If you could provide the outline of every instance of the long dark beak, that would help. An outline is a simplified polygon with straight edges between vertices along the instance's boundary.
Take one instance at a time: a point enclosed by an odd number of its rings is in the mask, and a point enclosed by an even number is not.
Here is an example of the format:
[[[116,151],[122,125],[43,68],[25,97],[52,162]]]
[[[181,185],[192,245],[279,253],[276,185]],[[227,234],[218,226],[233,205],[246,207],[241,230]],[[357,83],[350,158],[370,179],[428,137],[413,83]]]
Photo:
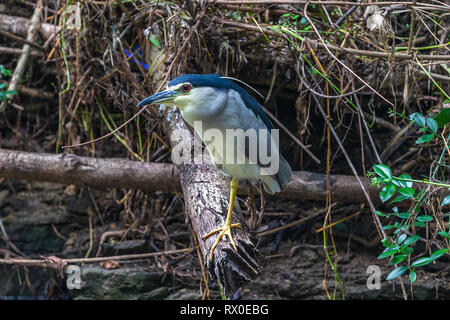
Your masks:
[[[174,91],[170,90],[166,90],[155,94],[146,98],[140,102],[139,102],[137,106],[139,107],[143,107],[143,106],[157,103],[161,103],[170,99],[176,96],[178,94]]]

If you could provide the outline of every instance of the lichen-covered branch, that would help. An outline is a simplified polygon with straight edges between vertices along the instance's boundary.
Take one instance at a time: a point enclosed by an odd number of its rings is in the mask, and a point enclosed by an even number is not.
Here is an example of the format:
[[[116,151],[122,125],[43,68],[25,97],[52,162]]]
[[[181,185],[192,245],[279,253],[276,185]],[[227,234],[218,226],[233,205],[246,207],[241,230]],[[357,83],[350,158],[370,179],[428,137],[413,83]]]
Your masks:
[[[202,237],[207,233],[224,225],[228,208],[229,182],[218,170],[214,165],[206,159],[191,158],[191,162],[178,165],[179,175],[185,203],[186,212],[197,235],[204,262],[212,275],[215,275],[221,284],[226,294],[232,294],[239,286],[255,277],[258,273],[255,248],[250,240],[248,233],[240,229],[232,230],[238,249],[236,253],[229,241],[221,241],[214,252],[214,260],[210,261],[210,250],[216,239],[215,235],[203,241]],[[184,149],[180,144],[186,144],[186,150],[192,151],[194,136],[188,128],[177,111],[166,107],[166,133],[171,139],[171,144]],[[239,222],[244,226],[246,225],[239,215],[235,210],[233,222]],[[178,134],[173,134],[176,129]]]

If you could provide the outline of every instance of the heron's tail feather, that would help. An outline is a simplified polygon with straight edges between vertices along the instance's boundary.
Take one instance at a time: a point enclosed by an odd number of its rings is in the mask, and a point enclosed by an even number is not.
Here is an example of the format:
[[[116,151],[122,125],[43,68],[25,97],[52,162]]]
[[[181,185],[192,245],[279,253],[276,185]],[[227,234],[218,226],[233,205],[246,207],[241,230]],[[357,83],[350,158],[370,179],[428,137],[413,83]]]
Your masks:
[[[281,188],[283,188],[288,184],[292,177],[292,172],[291,168],[289,164],[284,158],[281,154],[280,157],[280,163],[279,170],[277,175],[277,179],[281,184]]]
[[[277,174],[272,176],[262,176],[261,179],[263,183],[264,188],[267,193],[272,194],[279,192],[285,187],[290,180],[292,176],[292,171],[290,166],[286,160],[280,155],[280,159],[279,170]]]
[[[280,192],[281,190],[280,186],[278,182],[274,177],[275,176],[270,176],[266,175],[261,177],[261,180],[263,184],[265,191],[270,194],[273,194],[277,192]]]

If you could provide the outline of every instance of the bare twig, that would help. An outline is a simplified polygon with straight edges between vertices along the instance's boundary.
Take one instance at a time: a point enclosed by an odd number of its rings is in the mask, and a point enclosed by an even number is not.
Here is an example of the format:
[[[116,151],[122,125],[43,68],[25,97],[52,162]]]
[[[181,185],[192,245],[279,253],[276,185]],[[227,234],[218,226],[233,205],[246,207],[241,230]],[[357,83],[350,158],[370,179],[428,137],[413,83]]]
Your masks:
[[[140,254],[132,254],[126,255],[112,256],[89,258],[84,258],[64,259],[58,258],[59,262],[57,264],[55,259],[20,259],[16,258],[10,259],[0,259],[0,264],[13,265],[39,266],[52,268],[59,269],[61,263],[65,265],[72,264],[76,264],[95,263],[113,260],[130,260],[143,259],[160,256],[170,255],[184,253],[190,253],[195,249],[191,248],[187,248],[183,249],[173,250],[168,251],[156,252]]]
[[[424,55],[426,54],[415,55],[403,53],[393,53],[374,51],[356,49],[344,47],[337,46],[332,44],[327,44],[320,42],[311,39],[305,38],[305,40],[309,41],[315,46],[347,54],[374,57],[388,58],[391,57],[397,59],[413,59],[416,55],[418,59],[423,60],[439,60],[446,61],[450,60],[450,55]],[[265,34],[279,37],[283,37],[283,34],[277,32],[271,29],[266,25],[260,24],[259,27],[240,22],[232,21],[221,19],[217,19],[217,23],[218,22],[224,25],[260,32],[263,30]]]
[[[321,35],[314,24],[309,17],[307,11],[308,7],[308,3],[306,3],[304,9],[304,15],[310,24],[326,50],[330,55],[336,61],[340,64],[346,69],[353,75],[363,83],[377,95],[383,100],[387,103],[392,106],[394,106],[393,103],[388,100],[376,90],[373,88],[365,81],[350,68],[344,63],[337,58],[330,50],[323,39]]]
[[[0,35],[2,35],[11,39],[17,41],[30,45],[30,46],[42,51],[45,49],[41,46],[33,42],[23,38],[15,35],[15,34],[0,29]]]
[[[22,54],[24,53],[23,49],[13,48],[0,46],[0,53],[5,54],[17,55]],[[43,54],[42,52],[36,51],[32,51],[28,54],[31,56],[42,56]]]
[[[55,94],[51,92],[43,91],[43,90],[26,87],[20,84],[19,83],[16,90],[20,93],[38,99],[42,99],[49,100],[55,97]],[[0,81],[0,83],[6,83],[6,81]]]
[[[329,127],[332,134],[338,144],[341,151],[346,159],[347,162],[360,186],[363,193],[365,197],[376,222],[377,227],[379,232],[383,235],[383,238],[386,238],[386,234],[382,228],[381,222],[376,214],[376,210],[372,200],[364,184],[358,174],[339,137],[332,126],[318,99],[315,95],[312,95],[316,103],[317,108],[322,115],[325,121]]]

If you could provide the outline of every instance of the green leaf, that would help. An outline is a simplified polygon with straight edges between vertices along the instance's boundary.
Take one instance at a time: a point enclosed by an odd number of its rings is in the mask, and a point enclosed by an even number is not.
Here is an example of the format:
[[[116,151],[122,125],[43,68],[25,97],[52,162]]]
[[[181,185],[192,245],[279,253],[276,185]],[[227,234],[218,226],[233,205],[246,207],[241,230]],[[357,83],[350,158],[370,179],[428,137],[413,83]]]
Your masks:
[[[397,188],[394,184],[390,183],[389,183],[381,190],[380,194],[380,198],[382,202],[386,202],[388,200],[395,194]]]
[[[413,248],[412,248],[408,246],[403,246],[400,251],[405,254],[410,255],[414,252]]]
[[[443,207],[449,204],[450,204],[450,195],[447,195],[442,201],[441,206]]]
[[[392,177],[392,172],[388,165],[381,164],[376,164],[378,165],[374,165],[373,168],[374,172],[378,174],[381,177],[387,179],[391,179]]]
[[[416,281],[417,276],[415,271],[410,271],[409,276],[409,278],[412,284],[413,283]]]
[[[423,222],[417,221],[413,223],[412,226],[421,227],[425,227],[425,223]]]
[[[2,89],[8,86],[8,84],[4,83],[0,83],[0,89]]]
[[[400,195],[398,196],[391,201],[390,204],[391,204],[403,201],[410,198],[411,197],[408,197],[404,195]]]
[[[416,144],[420,144],[428,142],[432,140],[434,136],[433,134],[426,134],[420,137],[416,140]]]
[[[412,187],[413,183],[412,181],[400,181],[399,179],[399,183],[403,186],[401,187]],[[410,175],[406,174],[403,174],[398,177],[400,178],[412,180],[412,177]]]
[[[428,222],[433,220],[433,217],[432,217],[428,215],[420,215],[422,216],[417,216],[416,219],[416,221],[423,222]]]
[[[404,212],[396,214],[396,216],[402,219],[408,219],[410,217],[410,213],[408,212]]]
[[[401,244],[407,237],[407,235],[406,234],[402,234],[398,237],[397,242],[399,244]]]
[[[438,125],[436,121],[432,118],[427,118],[426,121],[428,127],[432,132],[436,133],[438,129]]]
[[[387,277],[386,280],[392,280],[396,278],[401,276],[408,271],[408,267],[404,266],[394,269]]]
[[[395,246],[390,242],[389,238],[385,238],[381,240],[382,245],[387,248],[392,248]]]
[[[450,238],[450,234],[448,232],[442,231],[440,231],[437,233],[443,237]]]
[[[6,69],[3,65],[0,65],[0,74],[4,75],[4,76],[8,77],[12,75],[12,71],[10,69]]]
[[[405,260],[408,256],[407,254],[400,254],[398,255],[393,257],[393,258],[390,263],[392,265],[398,264],[399,263]]]
[[[443,128],[444,126],[450,122],[450,108],[445,108],[441,110],[441,111],[434,119],[437,123],[439,128]]]
[[[414,235],[409,237],[403,242],[403,244],[401,245],[405,246],[409,245],[413,243],[414,243],[419,240],[420,237],[418,235]]]
[[[445,254],[450,250],[446,248],[442,249],[440,249],[433,252],[430,257],[431,258],[434,260],[438,259],[440,257]]]
[[[398,191],[400,194],[405,196],[409,198],[412,198],[414,195],[415,194],[415,190],[414,189],[409,187],[404,187],[406,188],[399,188]]]
[[[410,115],[410,120],[414,121],[417,125],[421,127],[425,127],[425,117],[420,113],[416,112]]]
[[[13,90],[7,90],[2,92],[5,94],[12,95],[16,95],[17,93],[17,91]]]
[[[404,182],[396,179],[397,178],[393,178],[392,177],[391,182],[398,187],[404,187],[401,182]]]
[[[377,213],[375,214],[381,217],[385,217],[386,215],[383,213],[379,211],[374,212]]]
[[[411,267],[418,267],[426,265],[432,262],[433,260],[432,258],[428,257],[423,257],[418,259],[411,264]]]
[[[400,252],[399,247],[396,247],[392,248],[387,248],[379,255],[377,259],[382,259],[393,255]]]
[[[161,46],[160,42],[156,37],[156,36],[152,34],[153,35],[150,35],[149,39],[151,43],[155,46],[159,48],[161,48]]]
[[[396,224],[392,225],[386,225],[381,228],[384,230],[390,230],[388,229],[398,228],[398,225]]]

